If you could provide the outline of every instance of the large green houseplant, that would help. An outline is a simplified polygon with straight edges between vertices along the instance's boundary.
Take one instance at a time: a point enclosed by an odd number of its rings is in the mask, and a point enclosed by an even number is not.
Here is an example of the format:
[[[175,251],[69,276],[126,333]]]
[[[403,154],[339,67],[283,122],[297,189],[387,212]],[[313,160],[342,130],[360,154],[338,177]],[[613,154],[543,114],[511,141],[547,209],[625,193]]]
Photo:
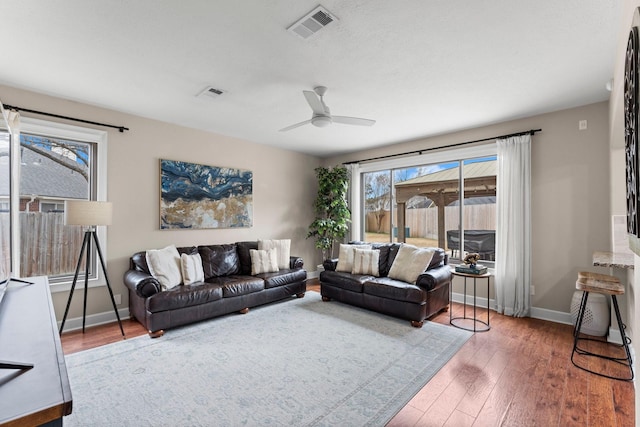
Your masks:
[[[323,260],[333,256],[333,250],[335,242],[344,238],[348,231],[348,225],[350,221],[350,213],[347,202],[347,193],[349,181],[349,171],[343,166],[337,166],[332,168],[320,167],[315,169],[318,182],[318,191],[314,206],[316,215],[315,219],[309,227],[307,238],[315,237],[315,246],[322,251]]]

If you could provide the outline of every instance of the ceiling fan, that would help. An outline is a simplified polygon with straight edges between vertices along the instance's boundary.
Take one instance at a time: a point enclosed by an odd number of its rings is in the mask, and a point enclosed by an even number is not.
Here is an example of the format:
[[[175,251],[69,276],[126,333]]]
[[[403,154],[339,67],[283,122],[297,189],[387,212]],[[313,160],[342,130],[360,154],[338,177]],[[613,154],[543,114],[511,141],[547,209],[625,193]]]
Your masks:
[[[368,119],[343,116],[337,116],[331,115],[330,110],[324,102],[323,97],[327,90],[325,86],[316,86],[313,91],[302,91],[313,112],[312,118],[296,124],[280,129],[280,131],[288,131],[307,124],[311,124],[318,127],[325,127],[333,123],[337,123],[350,125],[367,126],[372,126],[377,121]]]

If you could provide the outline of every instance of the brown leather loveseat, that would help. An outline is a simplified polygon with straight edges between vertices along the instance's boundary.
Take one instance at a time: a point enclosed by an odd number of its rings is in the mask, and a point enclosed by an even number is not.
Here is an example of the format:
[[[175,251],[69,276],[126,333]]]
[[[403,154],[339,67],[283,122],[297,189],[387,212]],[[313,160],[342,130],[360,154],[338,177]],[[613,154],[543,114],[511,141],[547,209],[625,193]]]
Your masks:
[[[371,249],[379,251],[378,275],[364,274],[356,274],[346,271],[336,271],[338,259],[326,260],[323,264],[325,270],[320,273],[321,293],[324,301],[335,300],[409,320],[414,327],[422,327],[424,320],[441,311],[447,311],[450,301],[451,271],[448,262],[448,256],[442,248],[424,248],[434,252],[426,270],[417,276],[415,284],[387,277],[402,244],[392,243],[383,244],[375,243],[368,245]],[[362,245],[362,241],[351,243]]]
[[[152,276],[146,259],[146,252],[138,252],[131,257],[129,270],[125,272],[123,280],[129,291],[129,307],[131,316],[145,326],[151,337],[159,337],[167,329],[234,312],[247,313],[249,308],[290,297],[294,295],[300,298],[305,295],[307,273],[303,268],[303,258],[290,256],[289,267],[275,272],[251,275],[252,264],[250,253],[250,249],[258,249],[258,242],[240,242],[232,244],[227,244],[177,248],[180,254],[201,254],[204,273],[204,281],[174,287],[163,291],[158,280]]]

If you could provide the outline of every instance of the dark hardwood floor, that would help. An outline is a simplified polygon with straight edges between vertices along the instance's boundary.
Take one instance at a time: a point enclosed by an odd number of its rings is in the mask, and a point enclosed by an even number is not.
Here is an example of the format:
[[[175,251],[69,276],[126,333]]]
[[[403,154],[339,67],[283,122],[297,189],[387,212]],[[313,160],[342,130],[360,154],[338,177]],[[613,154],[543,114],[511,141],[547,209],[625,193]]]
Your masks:
[[[635,426],[634,383],[606,379],[575,368],[570,361],[572,346],[572,326],[534,319],[506,317],[491,311],[490,315],[491,331],[475,334],[463,347],[390,422],[387,426],[564,426]],[[119,326],[115,323],[91,328],[84,335],[80,330],[62,334],[63,351],[68,354],[122,340]],[[147,333],[136,321],[124,320],[123,325],[127,339]],[[449,325],[449,312],[436,315],[431,321]],[[463,306],[453,302],[451,309],[454,315],[461,312]],[[319,291],[319,284],[315,281],[308,284],[308,291]],[[609,374],[616,374],[611,368]]]

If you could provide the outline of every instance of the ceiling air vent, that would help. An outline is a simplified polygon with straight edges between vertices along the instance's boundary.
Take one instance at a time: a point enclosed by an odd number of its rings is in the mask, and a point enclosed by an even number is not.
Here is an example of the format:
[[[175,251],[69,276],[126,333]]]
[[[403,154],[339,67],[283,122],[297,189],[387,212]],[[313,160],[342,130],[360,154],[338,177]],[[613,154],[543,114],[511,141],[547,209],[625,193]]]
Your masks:
[[[211,86],[208,86],[196,96],[199,97],[205,97],[216,98],[224,93],[224,91],[215,88]]]
[[[312,11],[290,26],[287,30],[305,39],[307,39],[332,22],[337,19],[335,16],[322,6],[320,5]]]

